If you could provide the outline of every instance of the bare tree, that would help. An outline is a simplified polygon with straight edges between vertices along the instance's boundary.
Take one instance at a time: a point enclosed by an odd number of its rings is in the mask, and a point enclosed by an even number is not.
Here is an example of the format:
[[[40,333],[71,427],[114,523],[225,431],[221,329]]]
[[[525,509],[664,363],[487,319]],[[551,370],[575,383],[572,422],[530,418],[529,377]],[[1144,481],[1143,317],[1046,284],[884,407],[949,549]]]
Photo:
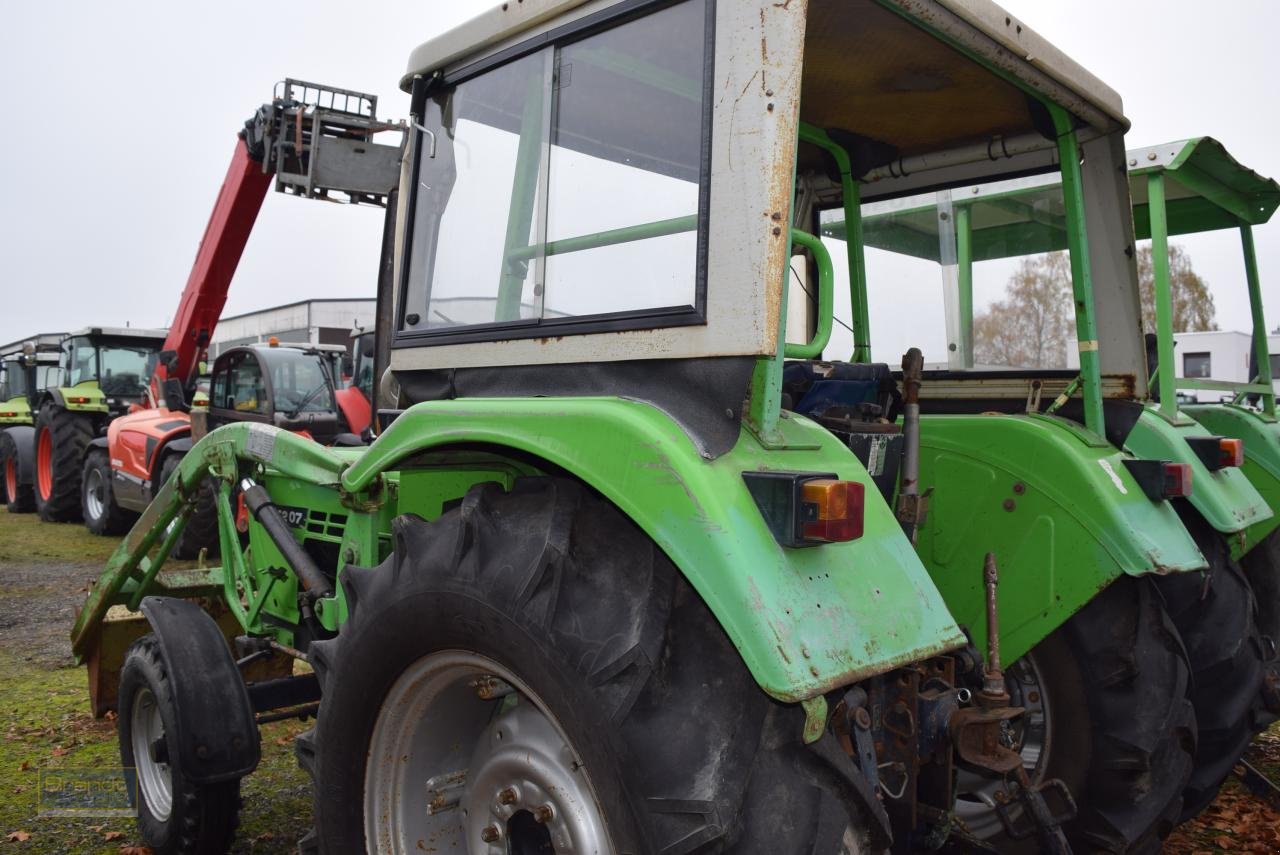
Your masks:
[[[1178,332],[1217,330],[1215,305],[1206,283],[1193,269],[1189,255],[1177,244],[1169,244],[1170,287],[1172,307],[1173,331]],[[1156,318],[1151,247],[1147,246],[1138,250],[1137,261],[1143,328],[1149,332],[1156,332]]]
[[[1068,345],[1076,338],[1069,259],[1065,251],[1024,259],[1006,286],[1005,297],[975,316],[973,324],[974,356],[976,364],[1032,368],[1061,368],[1067,366]]]

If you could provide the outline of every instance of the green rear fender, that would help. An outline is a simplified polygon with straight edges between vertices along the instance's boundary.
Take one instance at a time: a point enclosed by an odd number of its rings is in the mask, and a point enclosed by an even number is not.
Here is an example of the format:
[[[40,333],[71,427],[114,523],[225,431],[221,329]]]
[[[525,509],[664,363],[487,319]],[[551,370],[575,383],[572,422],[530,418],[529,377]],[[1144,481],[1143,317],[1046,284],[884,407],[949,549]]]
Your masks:
[[[1244,440],[1245,464],[1240,470],[1272,511],[1272,517],[1254,523],[1245,530],[1243,551],[1247,552],[1280,525],[1280,423],[1256,411],[1228,404],[1186,406],[1183,411],[1214,435],[1238,438]]]
[[[999,571],[999,609],[1002,655],[1007,662],[1025,654],[1119,576],[1192,571],[1205,567],[1205,561],[1168,502],[1149,500],[1123,464],[1124,455],[1099,437],[1065,420],[1044,416],[962,415],[921,417],[921,487],[934,490],[926,523],[919,533],[919,552],[954,616],[980,642],[987,637],[982,574],[985,553],[994,553]]]
[[[766,450],[745,430],[731,452],[713,460],[704,460],[686,434],[661,410],[646,404],[614,398],[542,398],[423,402],[405,411],[343,475],[343,489],[354,494],[371,486],[378,475],[425,451],[463,445],[513,449],[567,471],[602,493],[654,539],[704,598],[764,690],[781,701],[798,701],[961,645],[965,640],[889,509],[856,458],[834,436],[806,419],[788,418],[780,422],[787,449]],[[743,483],[742,472],[765,469],[836,474],[866,484],[865,533],[858,541],[786,550],[776,543]]]
[[[1251,526],[1271,519],[1272,512],[1264,498],[1240,469],[1231,466],[1210,472],[1186,443],[1186,437],[1214,435],[1199,422],[1184,418],[1176,426],[1150,408],[1145,408],[1126,441],[1126,449],[1139,458],[1189,463],[1192,468],[1192,491],[1189,501],[1213,528],[1228,537],[1233,557],[1238,558],[1243,552],[1241,533]]]
[[[31,425],[33,420],[29,404],[25,396],[16,396],[4,401],[0,401],[0,426],[25,425]]]

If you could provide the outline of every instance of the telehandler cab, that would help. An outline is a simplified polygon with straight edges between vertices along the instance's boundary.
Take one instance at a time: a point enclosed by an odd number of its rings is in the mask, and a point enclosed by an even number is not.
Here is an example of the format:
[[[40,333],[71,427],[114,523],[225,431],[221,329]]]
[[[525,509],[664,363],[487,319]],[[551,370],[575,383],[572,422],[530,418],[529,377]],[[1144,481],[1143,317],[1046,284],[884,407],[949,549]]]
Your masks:
[[[327,448],[264,424],[226,424],[196,443],[110,560],[73,628],[73,649],[88,662],[95,709],[118,706],[123,764],[138,768],[140,828],[152,848],[230,845],[241,778],[258,763],[257,721],[286,714],[318,716],[296,750],[315,783],[315,826],[303,852],[742,852],[1152,850],[1178,819],[1197,741],[1186,654],[1150,577],[1201,571],[1207,564],[1167,499],[1171,488],[1106,439],[1113,403],[1139,397],[1145,375],[1102,376],[1136,308],[1109,330],[1081,330],[1083,403],[1063,415],[984,416],[987,386],[959,385],[953,414],[925,447],[920,351],[908,350],[900,383],[860,339],[853,362],[819,362],[832,330],[833,262],[817,232],[821,207],[835,205],[856,230],[862,196],[890,198],[1002,176],[1061,171],[1076,299],[1089,304],[1091,275],[1134,278],[1118,222],[1127,218],[1120,98],[1013,17],[986,1],[601,2],[530,0],[502,5],[415,50],[401,85],[412,93],[413,126],[395,223],[388,223],[396,270],[379,287],[379,437],[366,449]],[[222,567],[160,572],[210,473],[216,480]],[[307,660],[313,674],[249,683],[237,666],[283,655]],[[235,657],[192,597],[217,596],[243,629]],[[805,285],[817,295],[804,328],[788,342],[789,290]],[[245,550],[234,527],[233,488],[252,513]],[[852,282],[864,276],[860,238],[847,257]],[[932,495],[919,485],[946,469]]]

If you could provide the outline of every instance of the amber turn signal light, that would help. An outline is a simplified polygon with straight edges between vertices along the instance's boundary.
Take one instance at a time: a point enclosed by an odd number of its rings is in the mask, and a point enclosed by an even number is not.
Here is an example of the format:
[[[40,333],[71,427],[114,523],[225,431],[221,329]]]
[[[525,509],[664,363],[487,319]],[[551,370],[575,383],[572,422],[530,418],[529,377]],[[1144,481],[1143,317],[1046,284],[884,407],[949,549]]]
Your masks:
[[[1239,467],[1243,465],[1244,459],[1244,444],[1242,439],[1236,438],[1220,438],[1219,443],[1221,467]]]
[[[865,486],[859,482],[825,479],[816,479],[803,482],[801,486],[801,536],[806,541],[829,542],[841,542],[855,540],[863,535]]]

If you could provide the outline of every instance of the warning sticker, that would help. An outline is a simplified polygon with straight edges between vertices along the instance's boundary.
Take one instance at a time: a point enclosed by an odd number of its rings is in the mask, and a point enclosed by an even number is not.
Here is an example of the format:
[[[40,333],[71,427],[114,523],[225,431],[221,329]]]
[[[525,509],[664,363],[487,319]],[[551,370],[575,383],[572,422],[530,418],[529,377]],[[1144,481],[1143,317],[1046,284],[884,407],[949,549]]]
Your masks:
[[[271,463],[274,455],[275,435],[279,429],[273,426],[251,423],[248,427],[248,433],[245,444],[245,449],[248,454],[265,463]]]

